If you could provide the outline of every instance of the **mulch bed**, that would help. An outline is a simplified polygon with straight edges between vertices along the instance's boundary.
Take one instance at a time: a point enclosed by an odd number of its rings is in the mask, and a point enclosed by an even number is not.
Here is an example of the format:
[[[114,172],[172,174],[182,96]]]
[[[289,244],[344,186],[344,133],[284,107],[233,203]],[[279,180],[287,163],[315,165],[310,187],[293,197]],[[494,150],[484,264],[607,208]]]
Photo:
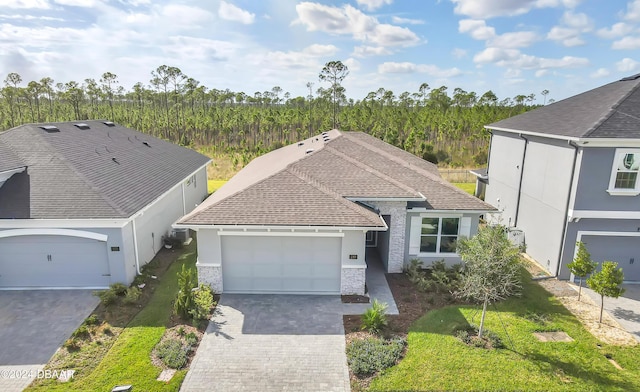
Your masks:
[[[341,297],[342,303],[369,303],[371,299],[367,296],[359,295],[342,295]]]

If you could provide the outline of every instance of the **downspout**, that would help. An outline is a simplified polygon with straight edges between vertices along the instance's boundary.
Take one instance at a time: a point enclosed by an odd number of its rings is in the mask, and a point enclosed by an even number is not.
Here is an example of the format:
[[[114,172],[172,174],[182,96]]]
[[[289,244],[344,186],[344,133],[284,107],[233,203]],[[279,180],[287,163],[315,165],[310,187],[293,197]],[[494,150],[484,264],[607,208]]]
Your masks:
[[[570,185],[566,203],[564,218],[563,229],[560,246],[557,267],[555,273],[554,278],[557,278],[561,267],[563,254],[567,232],[568,218],[568,214],[570,203],[573,187],[573,181],[575,176],[577,157],[579,148],[576,144],[569,140],[568,144],[574,148],[574,154],[573,161],[572,170],[570,178]]]
[[[136,231],[135,218],[131,220],[132,224],[133,235],[134,249],[134,256],[137,275],[141,275],[142,273],[140,269],[139,260],[138,248]]]
[[[521,172],[519,181],[517,198],[515,211],[514,222],[513,227],[517,227],[521,197],[521,191],[523,179],[524,167],[526,158],[526,154],[529,140],[519,133],[519,137],[525,141],[522,159],[520,167]]]

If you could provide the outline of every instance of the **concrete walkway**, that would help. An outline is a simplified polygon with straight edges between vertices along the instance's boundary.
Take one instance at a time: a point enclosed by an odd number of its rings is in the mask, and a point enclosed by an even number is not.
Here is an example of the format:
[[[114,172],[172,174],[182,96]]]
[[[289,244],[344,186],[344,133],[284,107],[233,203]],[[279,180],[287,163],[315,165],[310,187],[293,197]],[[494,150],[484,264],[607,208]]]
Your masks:
[[[29,291],[0,291],[0,392],[18,392],[27,387],[56,351],[72,333],[95,308],[100,300],[89,290],[33,290]],[[61,371],[66,369],[56,369]]]
[[[616,299],[608,298],[604,298],[604,310],[613,317],[624,329],[630,333],[640,342],[640,285],[634,284],[624,284],[625,292],[622,296]],[[582,291],[589,295],[599,307],[601,299],[599,294],[588,288],[583,287]]]
[[[365,280],[368,291],[367,294],[370,298],[371,303],[375,298],[380,302],[388,304],[386,313],[390,315],[399,315],[398,309],[386,279],[385,274],[385,269],[375,248],[368,248],[366,254],[366,259],[367,267]],[[344,304],[344,315],[358,315],[363,313],[372,305],[370,304]]]
[[[200,345],[180,391],[330,391],[341,392],[350,390],[347,364],[342,316],[342,304],[339,296],[257,295],[227,295],[223,294],[214,316]]]

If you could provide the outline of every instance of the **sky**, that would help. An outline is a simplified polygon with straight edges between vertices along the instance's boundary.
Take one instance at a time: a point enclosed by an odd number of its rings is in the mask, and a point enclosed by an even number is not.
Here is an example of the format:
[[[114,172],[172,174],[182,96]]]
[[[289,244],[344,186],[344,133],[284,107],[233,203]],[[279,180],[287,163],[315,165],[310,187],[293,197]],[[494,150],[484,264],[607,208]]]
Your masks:
[[[312,81],[314,90],[328,85],[319,81],[318,74],[327,62],[338,59],[348,66],[349,74],[343,82],[348,97],[357,100],[382,87],[399,95],[405,91],[416,93],[423,82],[434,88],[447,85],[450,95],[456,87],[482,94],[490,89],[501,99],[522,94],[536,94],[536,103],[543,103],[542,90],[549,90],[546,99],[558,100],[640,72],[640,0],[329,0],[323,1],[260,0],[0,0],[0,76],[3,80],[9,72],[18,72],[25,83],[47,76],[58,82],[97,80],[106,71],[117,74],[120,85],[129,90],[136,81],[149,85],[152,71],[161,65],[174,66],[209,88],[244,92],[250,95],[278,86],[293,96],[308,95],[307,83]]]

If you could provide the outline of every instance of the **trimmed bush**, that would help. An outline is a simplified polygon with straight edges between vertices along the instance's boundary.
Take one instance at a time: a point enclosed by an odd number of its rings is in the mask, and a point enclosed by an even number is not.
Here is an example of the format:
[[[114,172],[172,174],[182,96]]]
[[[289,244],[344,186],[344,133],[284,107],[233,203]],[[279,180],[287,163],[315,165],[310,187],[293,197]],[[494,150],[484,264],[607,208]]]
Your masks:
[[[348,363],[353,373],[360,375],[370,374],[385,369],[394,365],[401,357],[405,347],[406,343],[403,339],[396,338],[386,341],[383,339],[374,337],[370,337],[365,339],[352,341],[347,347],[346,351]]]
[[[187,312],[192,316],[194,320],[205,320],[209,318],[212,308],[214,304],[213,293],[209,285],[201,284],[198,290],[194,291],[193,296],[193,307]]]
[[[68,339],[64,342],[63,347],[69,351],[69,352],[76,351],[80,349],[79,343],[76,338],[72,338]]]
[[[114,283],[110,285],[110,289],[109,290],[113,292],[115,295],[119,296],[123,296],[125,295],[127,290],[127,286],[121,283]]]
[[[72,334],[72,338],[85,339],[89,338],[90,334],[89,330],[87,326],[83,324],[75,330]]]
[[[156,353],[157,355],[167,367],[174,369],[179,369],[185,366],[187,362],[189,348],[184,346],[179,340],[173,339],[163,341],[156,349]]]
[[[141,291],[138,287],[132,286],[127,289],[123,301],[125,304],[130,305],[136,303],[139,298],[141,295]]]
[[[99,320],[97,315],[93,314],[91,315],[85,319],[84,324],[88,325],[88,326],[101,324],[100,323],[100,320]]]
[[[105,306],[109,306],[113,304],[117,301],[118,297],[116,293],[111,290],[107,290],[103,291],[97,291],[92,294],[100,298],[100,302]]]
[[[192,332],[191,332],[187,334],[186,333],[185,340],[186,344],[190,347],[191,347],[195,346],[198,342],[198,340],[196,334]]]
[[[361,329],[366,330],[372,333],[379,333],[387,324],[386,310],[388,306],[386,303],[382,303],[375,299],[374,300],[371,307],[365,311],[365,312],[362,316],[362,322]]]

